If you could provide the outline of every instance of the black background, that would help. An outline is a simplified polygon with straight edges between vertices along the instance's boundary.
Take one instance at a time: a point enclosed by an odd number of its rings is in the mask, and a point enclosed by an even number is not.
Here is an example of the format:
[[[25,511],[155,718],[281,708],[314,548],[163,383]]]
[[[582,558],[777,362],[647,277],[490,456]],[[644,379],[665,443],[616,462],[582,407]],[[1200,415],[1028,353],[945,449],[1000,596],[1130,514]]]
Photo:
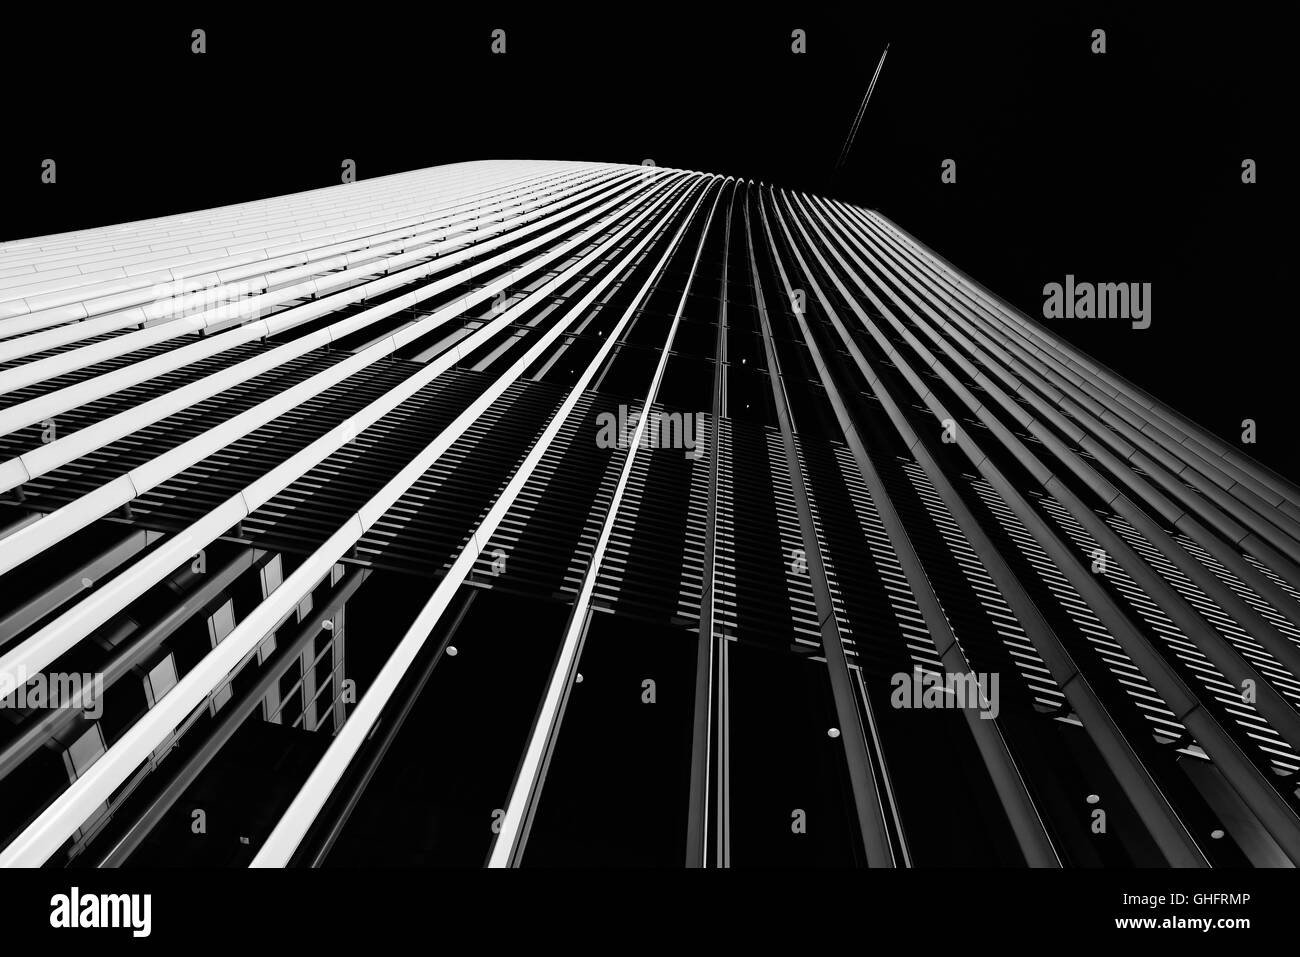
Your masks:
[[[1041,315],[1042,286],[1072,273],[1081,281],[1153,283],[1151,329],[1135,330],[1124,320],[1056,320],[1053,328],[1105,363],[1235,444],[1245,417],[1258,421],[1258,444],[1245,450],[1293,479],[1300,479],[1300,452],[1294,448],[1290,282],[1290,152],[1283,142],[1294,121],[1287,32],[1261,7],[1119,9],[1092,4],[1058,5],[1021,13],[954,13],[927,5],[905,17],[885,18],[867,3],[820,9],[807,3],[732,9],[621,3],[595,8],[317,5],[298,14],[190,12],[71,16],[50,4],[31,9],[0,38],[6,77],[0,169],[0,240],[205,208],[337,184],[343,158],[355,159],[361,178],[461,160],[507,157],[639,162],[747,176],[875,207],[1030,315]],[[886,41],[892,48],[848,160],[833,176],[836,159]],[[507,30],[507,55],[490,54],[490,32]],[[40,163],[57,159],[58,183],[40,184]],[[191,54],[191,29],[207,30],[207,54]],[[1259,183],[1241,184],[1241,161],[1257,160]],[[957,184],[939,181],[944,158],[957,160]],[[793,28],[807,31],[807,54],[790,52]],[[1107,53],[1089,52],[1094,28],[1107,30]]]
[[[574,949],[577,953],[656,952],[677,944],[685,929],[703,948],[742,953],[801,953],[808,950],[810,933],[829,940],[832,918],[859,937],[864,951],[873,940],[898,939],[925,953],[945,944],[967,951],[1016,952],[1021,941],[1127,940],[1143,950],[1169,945],[1182,951],[1193,941],[1227,950],[1277,940],[1294,927],[1294,877],[1284,868],[1230,871],[963,869],[842,871],[810,888],[789,870],[703,871],[518,870],[506,875],[486,870],[439,873],[435,871],[234,870],[174,872],[134,869],[72,874],[59,871],[0,871],[7,942],[58,947],[169,947],[203,944],[244,953],[282,942],[319,953],[373,955],[410,940],[427,941],[436,952],[462,942],[486,942],[492,950]],[[67,893],[74,882],[83,893],[152,893],[152,934],[142,942],[123,929],[50,929],[51,896]],[[1117,930],[1115,918],[1250,918],[1249,929]],[[1123,903],[1124,895],[1168,895],[1186,894],[1189,904],[1154,908]],[[1244,905],[1193,905],[1194,894],[1251,894]]]

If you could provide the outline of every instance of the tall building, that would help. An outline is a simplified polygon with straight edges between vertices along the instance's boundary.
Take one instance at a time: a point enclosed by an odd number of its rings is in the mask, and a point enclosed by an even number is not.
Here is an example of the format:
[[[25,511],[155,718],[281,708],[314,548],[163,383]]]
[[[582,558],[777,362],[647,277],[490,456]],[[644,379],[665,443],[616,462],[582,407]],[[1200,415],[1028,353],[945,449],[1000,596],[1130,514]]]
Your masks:
[[[1288,866],[1300,862],[1300,491],[1012,308],[877,212],[717,174],[608,164],[510,161],[447,166],[235,206],[0,245],[0,851],[3,865],[435,865]]]

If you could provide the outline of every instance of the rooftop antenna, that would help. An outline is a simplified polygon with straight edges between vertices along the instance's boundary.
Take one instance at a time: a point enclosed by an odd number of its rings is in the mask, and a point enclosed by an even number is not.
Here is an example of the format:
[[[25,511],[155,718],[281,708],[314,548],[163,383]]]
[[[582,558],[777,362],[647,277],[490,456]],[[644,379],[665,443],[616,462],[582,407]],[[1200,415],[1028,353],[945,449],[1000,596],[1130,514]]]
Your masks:
[[[834,171],[837,174],[845,162],[857,133],[863,116],[884,64],[890,45],[887,43],[863,99],[835,166]]]

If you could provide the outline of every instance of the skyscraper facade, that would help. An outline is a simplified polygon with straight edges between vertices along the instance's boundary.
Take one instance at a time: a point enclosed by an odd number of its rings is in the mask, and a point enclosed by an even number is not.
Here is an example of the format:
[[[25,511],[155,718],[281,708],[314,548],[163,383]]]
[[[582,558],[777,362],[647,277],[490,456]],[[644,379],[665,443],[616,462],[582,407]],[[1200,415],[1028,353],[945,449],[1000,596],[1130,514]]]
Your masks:
[[[212,210],[0,245],[0,864],[21,865],[428,866],[1291,866],[1300,861],[1300,490],[1012,308],[880,213],[731,176],[599,163],[503,161],[446,166]]]

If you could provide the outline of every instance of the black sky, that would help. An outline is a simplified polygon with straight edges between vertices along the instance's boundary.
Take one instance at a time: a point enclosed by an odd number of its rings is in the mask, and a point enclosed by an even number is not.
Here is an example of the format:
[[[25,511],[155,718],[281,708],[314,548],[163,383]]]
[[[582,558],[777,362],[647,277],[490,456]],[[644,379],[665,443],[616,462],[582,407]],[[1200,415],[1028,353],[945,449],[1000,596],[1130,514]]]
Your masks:
[[[1287,131],[1294,123],[1285,29],[1258,9],[1173,17],[1160,6],[1143,13],[1089,4],[1055,5],[1024,16],[953,15],[928,5],[905,19],[881,19],[869,4],[841,4],[823,13],[811,4],[707,12],[698,6],[605,5],[598,14],[551,5],[518,12],[483,4],[459,14],[438,6],[316,9],[302,16],[186,14],[69,17],[50,7],[6,28],[0,41],[8,78],[0,167],[0,238],[7,239],[203,208],[336,184],[343,158],[355,159],[361,178],[460,160],[514,157],[640,162],[748,176],[877,208],[1031,315],[1041,315],[1042,286],[1070,274],[1096,282],[1153,282],[1152,328],[1135,332],[1123,321],[1059,320],[1053,328],[1099,359],[1235,443],[1244,417],[1259,423],[1254,456],[1300,481],[1293,415],[1291,310],[1282,293],[1291,276]],[[847,164],[834,178],[835,159],[886,41],[892,49]],[[40,184],[40,163],[47,156],[58,161],[58,183]],[[490,31],[507,29],[507,55],[490,54]],[[208,53],[190,54],[190,30],[207,30]],[[1241,160],[1257,160],[1259,183],[1240,183]],[[790,53],[793,28],[807,30],[808,53]],[[1107,30],[1107,54],[1089,52],[1094,28]],[[957,184],[939,182],[944,158],[957,160]]]

